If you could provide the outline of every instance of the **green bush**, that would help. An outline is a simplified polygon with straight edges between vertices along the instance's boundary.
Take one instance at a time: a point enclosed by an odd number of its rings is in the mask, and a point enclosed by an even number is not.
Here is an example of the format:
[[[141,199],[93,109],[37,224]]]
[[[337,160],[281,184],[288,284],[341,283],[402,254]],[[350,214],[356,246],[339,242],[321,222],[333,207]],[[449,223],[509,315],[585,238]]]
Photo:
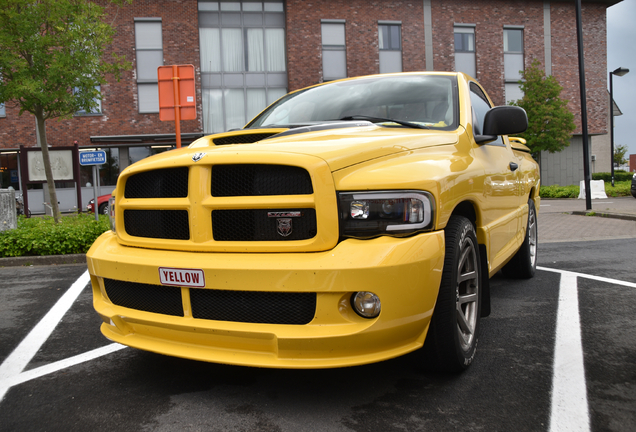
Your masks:
[[[540,195],[543,198],[578,198],[580,190],[580,186],[565,186],[554,185],[550,186],[541,186]],[[631,195],[631,177],[629,181],[615,181],[615,187],[611,187],[611,182],[605,182],[605,192],[608,197],[629,196]]]
[[[541,198],[577,198],[579,194],[580,190],[579,186],[566,186],[553,185],[549,186],[541,186],[540,193]]]
[[[98,236],[111,228],[106,215],[99,215],[99,221],[95,221],[94,215],[81,214],[70,216],[63,216],[61,224],[55,224],[52,217],[37,217],[27,218],[19,216],[17,229],[0,232],[0,257],[34,256],[47,255],[56,255],[86,253]]]
[[[614,176],[615,182],[624,181],[631,181],[633,174],[628,172],[615,170]],[[604,180],[606,183],[609,182],[611,183],[611,173],[607,172],[602,172],[598,173],[592,173],[592,180]]]

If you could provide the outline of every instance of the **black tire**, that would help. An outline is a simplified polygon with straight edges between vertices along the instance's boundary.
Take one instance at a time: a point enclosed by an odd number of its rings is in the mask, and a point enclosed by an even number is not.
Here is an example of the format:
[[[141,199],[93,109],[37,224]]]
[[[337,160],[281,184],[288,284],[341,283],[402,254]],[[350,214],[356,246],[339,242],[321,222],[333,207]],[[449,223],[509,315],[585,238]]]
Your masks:
[[[481,271],[479,249],[474,226],[467,218],[460,216],[452,216],[445,230],[446,250],[443,273],[436,304],[423,350],[427,365],[437,370],[452,372],[460,372],[469,367],[473,360],[477,348],[481,308],[481,288],[480,283]]]
[[[102,203],[99,207],[99,214],[108,215],[109,210],[109,206],[108,202],[104,202],[106,203]]]
[[[537,215],[533,200],[531,198],[528,202],[528,220],[525,239],[520,248],[509,262],[503,267],[502,271],[507,277],[521,279],[528,279],[533,277],[536,271],[538,243],[538,236]]]

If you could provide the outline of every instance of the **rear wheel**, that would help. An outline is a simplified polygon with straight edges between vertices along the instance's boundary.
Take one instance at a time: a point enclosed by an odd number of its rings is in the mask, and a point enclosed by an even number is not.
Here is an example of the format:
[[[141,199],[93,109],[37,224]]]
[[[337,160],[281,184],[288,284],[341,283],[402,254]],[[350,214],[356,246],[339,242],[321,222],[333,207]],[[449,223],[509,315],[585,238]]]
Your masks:
[[[471,364],[474,357],[478,340],[479,322],[481,310],[480,271],[481,271],[479,250],[474,226],[466,217],[452,216],[445,230],[446,252],[442,277],[437,301],[424,347],[424,354],[428,364],[436,369],[457,372],[463,371]]]
[[[528,220],[525,239],[521,247],[509,262],[504,266],[502,270],[505,275],[512,278],[528,279],[534,276],[536,270],[537,260],[537,248],[538,238],[537,215],[533,200],[531,198],[528,203]]]

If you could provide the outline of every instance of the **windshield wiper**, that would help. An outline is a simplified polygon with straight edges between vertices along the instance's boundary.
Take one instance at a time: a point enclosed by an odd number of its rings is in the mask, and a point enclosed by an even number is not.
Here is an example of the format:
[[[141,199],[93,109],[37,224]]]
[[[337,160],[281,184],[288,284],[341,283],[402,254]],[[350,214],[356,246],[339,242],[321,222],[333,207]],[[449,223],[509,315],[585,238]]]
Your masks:
[[[350,116],[346,116],[339,119],[347,121],[352,120],[367,120],[371,121],[375,123],[384,122],[390,122],[398,124],[404,126],[412,128],[425,129],[430,129],[429,127],[421,125],[416,123],[400,120],[380,117],[361,115],[354,115]]]

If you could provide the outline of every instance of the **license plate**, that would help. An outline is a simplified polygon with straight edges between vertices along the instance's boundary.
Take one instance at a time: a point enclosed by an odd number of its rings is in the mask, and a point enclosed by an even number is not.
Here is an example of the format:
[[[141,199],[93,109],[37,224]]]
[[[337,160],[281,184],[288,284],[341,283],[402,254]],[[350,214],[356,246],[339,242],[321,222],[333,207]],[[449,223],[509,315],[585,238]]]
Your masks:
[[[180,286],[187,287],[205,287],[204,271],[200,269],[189,269],[167,268],[159,267],[160,281],[162,285]]]

